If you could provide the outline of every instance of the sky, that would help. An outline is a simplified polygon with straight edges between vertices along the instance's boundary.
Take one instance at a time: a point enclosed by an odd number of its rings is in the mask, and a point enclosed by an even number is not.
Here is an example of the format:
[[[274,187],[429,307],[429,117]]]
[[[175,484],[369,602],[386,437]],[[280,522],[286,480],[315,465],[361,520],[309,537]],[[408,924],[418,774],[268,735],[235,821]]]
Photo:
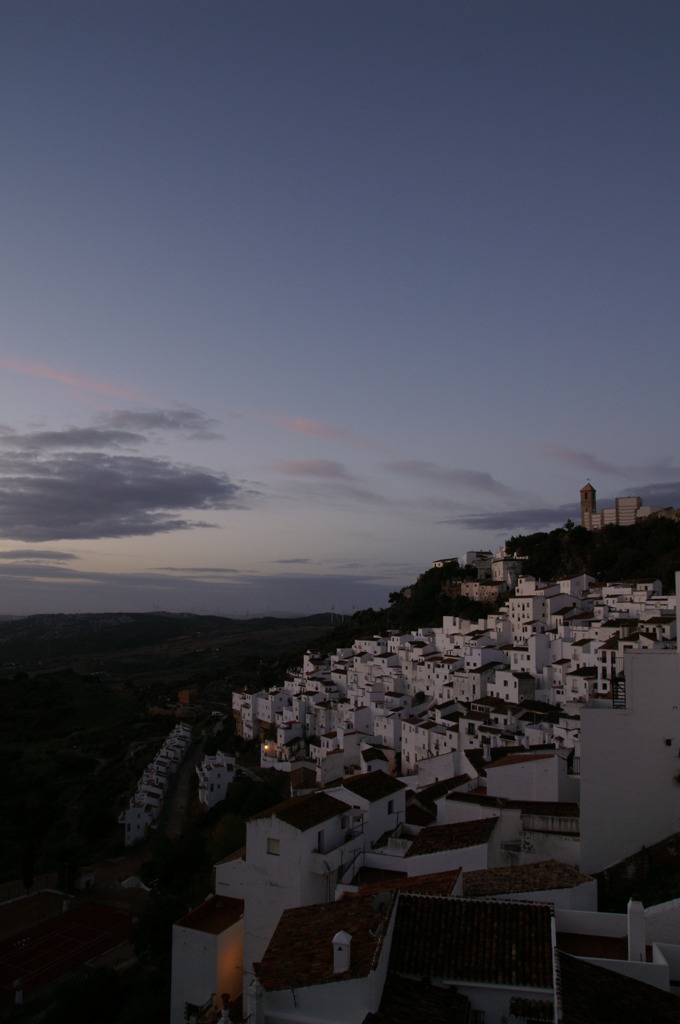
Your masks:
[[[498,549],[510,536],[578,521],[578,490],[590,479],[602,508],[618,495],[639,494],[646,503],[680,506],[680,345],[678,341],[680,182],[680,5],[674,0],[164,0],[5,0],[0,9],[0,614],[162,610],[234,615],[298,615],[379,607],[437,560],[478,548]]]

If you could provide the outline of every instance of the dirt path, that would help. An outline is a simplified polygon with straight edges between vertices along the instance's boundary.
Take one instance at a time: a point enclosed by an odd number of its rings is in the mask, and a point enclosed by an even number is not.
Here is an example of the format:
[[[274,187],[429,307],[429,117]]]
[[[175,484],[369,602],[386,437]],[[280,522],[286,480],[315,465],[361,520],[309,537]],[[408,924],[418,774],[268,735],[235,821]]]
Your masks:
[[[197,780],[195,769],[202,759],[204,744],[204,738],[194,740],[184,760],[179,767],[167,794],[160,820],[159,829],[163,831],[171,838],[176,838],[184,831],[189,812],[197,791]]]

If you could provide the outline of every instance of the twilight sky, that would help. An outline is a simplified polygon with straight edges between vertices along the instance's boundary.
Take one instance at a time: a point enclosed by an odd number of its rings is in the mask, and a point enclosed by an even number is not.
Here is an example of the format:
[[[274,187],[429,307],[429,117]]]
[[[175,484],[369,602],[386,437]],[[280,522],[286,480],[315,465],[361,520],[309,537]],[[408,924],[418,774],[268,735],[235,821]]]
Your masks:
[[[675,0],[127,0],[4,0],[0,22],[0,613],[167,609],[226,614],[298,614],[379,606],[437,559],[478,547],[498,548],[511,534],[552,528],[577,515],[578,490],[590,478],[602,507],[619,494],[641,494],[649,503],[680,505],[680,345],[678,341],[680,183],[680,4]]]

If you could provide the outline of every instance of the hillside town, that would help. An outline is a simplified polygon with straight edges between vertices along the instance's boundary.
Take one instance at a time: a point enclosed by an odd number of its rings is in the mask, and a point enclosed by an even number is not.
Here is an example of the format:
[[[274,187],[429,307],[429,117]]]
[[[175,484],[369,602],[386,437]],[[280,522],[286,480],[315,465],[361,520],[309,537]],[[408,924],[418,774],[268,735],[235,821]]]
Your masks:
[[[412,1021],[416,1005],[423,1020],[463,1022],[644,1020],[680,1021],[680,900],[646,907],[634,895],[622,913],[598,913],[598,893],[617,876],[634,877],[641,857],[677,836],[680,826],[680,707],[677,600],[652,579],[603,584],[588,575],[545,582],[522,573],[522,563],[501,553],[468,552],[462,561],[478,569],[476,582],[507,590],[506,602],[478,621],[445,615],[440,626],[359,637],[328,656],[310,650],[282,684],[269,690],[233,692],[233,714],[239,736],[260,742],[260,766],[287,774],[290,798],[247,821],[246,847],[215,866],[214,893],[174,925],[171,1024],[191,1019],[281,1024],[300,1021],[353,1022]],[[203,798],[234,769],[234,760],[221,756],[198,769]]]

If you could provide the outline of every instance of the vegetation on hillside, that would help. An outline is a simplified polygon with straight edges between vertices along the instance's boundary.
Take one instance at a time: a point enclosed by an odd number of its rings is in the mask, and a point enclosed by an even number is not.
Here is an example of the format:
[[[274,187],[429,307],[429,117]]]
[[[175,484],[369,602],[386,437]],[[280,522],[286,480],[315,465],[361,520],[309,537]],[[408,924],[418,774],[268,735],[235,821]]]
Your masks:
[[[610,525],[599,531],[588,531],[582,527],[568,525],[550,532],[513,537],[505,544],[509,553],[528,556],[526,573],[545,580],[564,578],[584,573],[594,576],[600,583],[640,578],[657,578],[661,580],[665,592],[675,592],[675,571],[680,568],[680,522],[663,518],[649,518],[628,527]]]
[[[629,527],[606,526],[603,530],[590,532],[570,522],[548,533],[540,532],[524,536],[514,536],[505,544],[509,555],[528,556],[524,572],[542,580],[565,578],[585,573],[602,582],[647,578],[660,578],[665,593],[675,593],[675,571],[680,568],[680,523],[671,520],[654,518]],[[316,647],[323,652],[332,652],[338,647],[350,646],[358,638],[392,629],[414,630],[422,626],[440,626],[444,615],[460,616],[475,621],[486,616],[492,606],[473,601],[456,593],[456,584],[467,578],[476,578],[476,570],[460,567],[455,560],[448,564],[424,572],[414,584],[390,595],[390,607],[381,610],[363,609],[322,637]]]
[[[476,578],[476,569],[461,568],[456,559],[443,566],[433,568],[421,574],[413,584],[389,595],[389,607],[378,610],[370,608],[356,612],[353,616],[321,638],[316,647],[323,652],[333,651],[338,647],[349,647],[356,639],[393,629],[407,632],[421,627],[440,626],[444,615],[460,616],[476,621],[489,613],[489,605],[482,604],[460,594],[460,585],[463,580]]]

